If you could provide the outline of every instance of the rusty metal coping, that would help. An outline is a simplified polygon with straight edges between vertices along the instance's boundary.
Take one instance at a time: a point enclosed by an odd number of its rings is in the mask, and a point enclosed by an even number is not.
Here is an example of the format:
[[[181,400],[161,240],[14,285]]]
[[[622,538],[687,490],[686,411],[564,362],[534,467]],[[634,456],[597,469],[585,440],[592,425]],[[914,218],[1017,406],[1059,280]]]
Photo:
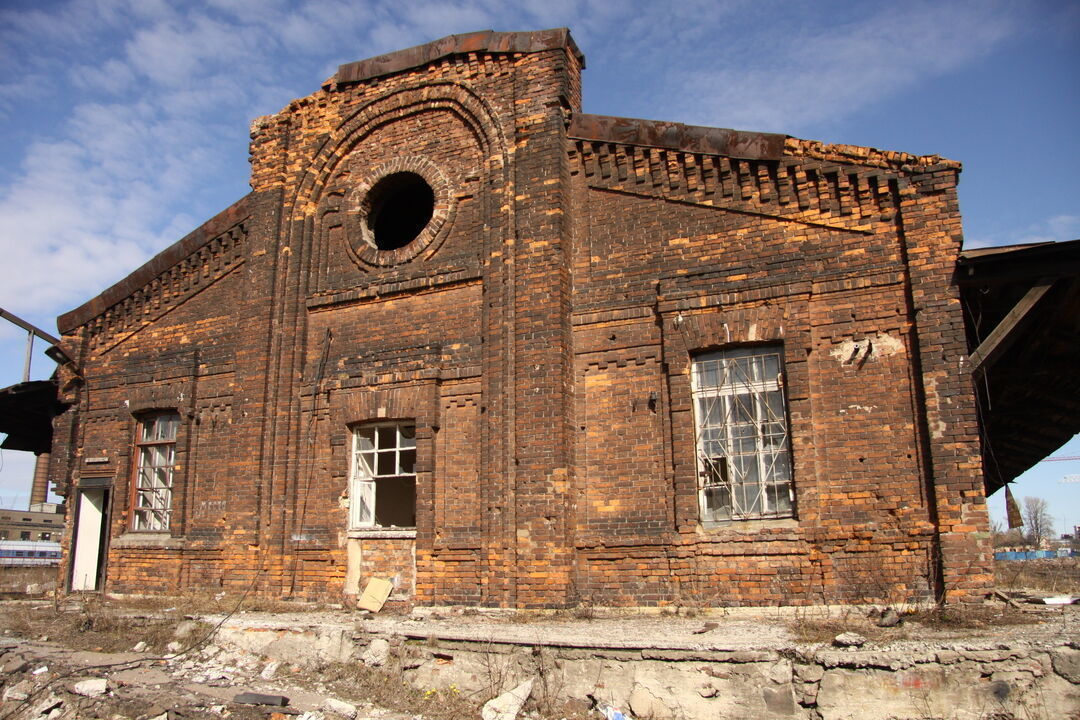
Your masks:
[[[567,132],[571,138],[660,148],[749,159],[780,159],[784,154],[786,136],[779,134],[751,132],[720,128],[687,125],[680,123],[578,113],[573,116]]]
[[[67,333],[103,313],[110,307],[123,300],[175,265],[191,255],[225,231],[250,215],[250,193],[222,211],[187,235],[162,251],[124,278],[81,306],[57,317],[57,327],[61,334]]]
[[[502,53],[529,53],[564,48],[575,55],[583,68],[586,60],[571,36],[567,27],[529,32],[498,32],[487,30],[449,36],[424,44],[367,59],[340,65],[335,76],[337,84],[353,83],[425,65],[448,56],[473,52]]]
[[[960,254],[957,260],[957,272],[954,279],[959,286],[972,285],[981,287],[1005,283],[1030,282],[1040,278],[1080,277],[1080,238],[1071,241],[1029,243],[1012,245],[965,249]]]

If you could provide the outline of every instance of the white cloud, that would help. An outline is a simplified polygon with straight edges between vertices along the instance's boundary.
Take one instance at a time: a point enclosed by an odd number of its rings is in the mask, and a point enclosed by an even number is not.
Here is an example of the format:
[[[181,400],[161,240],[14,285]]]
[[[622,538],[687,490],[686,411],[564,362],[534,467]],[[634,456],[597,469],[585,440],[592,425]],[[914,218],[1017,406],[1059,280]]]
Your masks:
[[[716,66],[688,74],[680,84],[687,102],[681,111],[698,123],[763,131],[795,132],[833,117],[842,116],[910,88],[919,80],[953,70],[985,54],[1017,29],[1017,19],[1008,7],[995,3],[924,3],[902,3],[843,25],[819,26],[780,36],[771,42],[761,35],[753,35],[717,52]]]
[[[921,78],[957,67],[991,48],[1013,29],[1014,18],[998,4],[904,4],[881,10],[863,9],[844,26],[829,26],[801,10],[806,30],[783,24],[784,13],[748,0],[688,0],[674,4],[608,0],[525,0],[510,7],[498,0],[429,0],[406,4],[391,0],[264,0],[207,0],[181,5],[155,0],[73,0],[46,10],[0,11],[0,61],[12,61],[0,73],[0,120],[17,123],[20,105],[36,94],[61,108],[55,123],[27,146],[22,163],[0,187],[0,239],[8,262],[0,269],[0,304],[16,301],[44,314],[62,312],[95,294],[246,191],[245,130],[251,117],[276,111],[292,98],[312,91],[335,65],[430,40],[446,34],[486,28],[505,30],[570,26],[584,52],[603,59],[611,76],[635,87],[637,95],[665,104],[650,116],[704,123],[786,131],[903,91]]]
[[[1061,214],[1049,218],[1026,229],[1015,242],[1020,243],[1057,242],[1080,239],[1080,216],[1068,214]]]
[[[73,69],[71,73],[73,82],[77,88],[88,90],[98,90],[112,94],[118,94],[131,88],[135,80],[135,76],[129,65],[116,59],[110,59],[100,66],[80,66]]]
[[[989,235],[966,235],[964,245],[965,249],[970,249],[1008,245],[1067,241],[1080,239],[1080,215],[1060,214],[1039,221],[1021,229]]]
[[[35,462],[35,456],[31,453],[0,449],[0,508],[25,510],[28,506]]]

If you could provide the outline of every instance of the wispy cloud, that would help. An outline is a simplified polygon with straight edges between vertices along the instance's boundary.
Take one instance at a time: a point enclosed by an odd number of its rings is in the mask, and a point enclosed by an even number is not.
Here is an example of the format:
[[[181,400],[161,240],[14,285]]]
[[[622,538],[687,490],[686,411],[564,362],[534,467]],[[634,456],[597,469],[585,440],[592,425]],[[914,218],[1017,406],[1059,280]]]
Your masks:
[[[1009,6],[994,2],[930,3],[918,2],[881,6],[878,12],[835,25],[818,24],[768,37],[763,34],[751,34],[718,51],[713,65],[688,74],[679,83],[686,101],[683,112],[703,124],[758,130],[797,133],[831,118],[840,117],[907,90],[921,80],[955,69],[987,53],[1016,30],[1019,17]]]
[[[1060,242],[1080,239],[1080,215],[1066,214],[1060,214],[1039,221],[1008,235],[1003,232],[993,235],[965,236],[965,248],[969,249],[1004,245],[1052,242]]]
[[[809,9],[776,12],[786,6],[740,0],[686,0],[677,4],[578,0],[527,0],[510,7],[496,0],[428,0],[421,2],[310,0],[305,2],[213,0],[179,6],[160,0],[75,0],[46,9],[0,10],[0,60],[9,61],[0,78],[0,110],[13,125],[31,100],[58,110],[40,116],[41,128],[19,130],[30,138],[20,161],[5,170],[8,181],[0,185],[0,243],[15,245],[0,273],[0,304],[14,302],[43,315],[55,314],[90,296],[125,273],[246,190],[245,129],[251,117],[275,111],[292,98],[309,92],[335,65],[453,33],[482,28],[513,29],[570,25],[583,48],[606,62],[596,73],[607,82],[632,84],[648,108],[662,100],[663,110],[638,114],[717,125],[790,131],[901,92],[927,75],[948,71],[986,52],[1014,29],[1015,17],[1000,3],[911,3],[865,10],[842,25],[824,23]]]

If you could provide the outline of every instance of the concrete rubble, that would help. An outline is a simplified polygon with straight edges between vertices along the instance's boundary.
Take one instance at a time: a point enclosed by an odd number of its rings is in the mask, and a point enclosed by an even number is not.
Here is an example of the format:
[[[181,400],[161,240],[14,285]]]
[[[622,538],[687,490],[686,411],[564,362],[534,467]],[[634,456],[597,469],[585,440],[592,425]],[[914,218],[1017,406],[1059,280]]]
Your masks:
[[[288,682],[272,681],[281,664],[235,647],[206,646],[185,655],[157,657],[132,653],[111,654],[70,651],[47,643],[18,641],[0,638],[0,669],[9,669],[1,675],[0,716],[6,720],[73,720],[77,718],[108,717],[117,720],[176,720],[180,718],[263,718],[274,705],[289,712],[281,717],[321,720],[344,717],[348,720],[412,720],[410,716],[367,705],[358,705],[321,693],[296,688]],[[35,674],[30,669],[35,667],[49,669]],[[49,665],[37,665],[44,657],[49,659]]]
[[[93,698],[98,697],[104,694],[108,691],[108,681],[104,678],[92,678],[76,682],[73,687],[73,691],[75,694]]]
[[[583,623],[535,620],[526,624],[500,623],[439,612],[405,618],[371,617],[356,623],[352,639],[356,660],[400,668],[404,678],[418,688],[458,688],[464,693],[493,697],[489,678],[494,667],[505,681],[499,692],[536,677],[536,687],[557,688],[561,697],[620,709],[626,716],[655,718],[758,717],[821,720],[924,718],[928,709],[945,718],[983,718],[987,708],[1031,717],[1036,705],[1080,711],[1080,613],[1072,612],[1042,626],[996,629],[991,637],[969,631],[960,639],[950,639],[949,633],[925,633],[925,639],[882,644],[857,633],[840,633],[837,643],[796,644],[777,630],[782,623],[745,620],[734,611],[703,635],[701,620],[655,617],[593,619]],[[247,634],[246,648],[296,663],[318,664],[338,655],[335,625],[295,622],[289,632],[308,639],[304,655],[275,656],[275,647],[292,647],[279,636],[290,620],[283,618],[275,624],[251,617],[227,621],[231,637]],[[267,640],[261,650],[250,643],[252,636]],[[326,633],[330,640],[311,642]]]
[[[516,687],[488,701],[482,708],[481,716],[483,720],[515,720],[531,694],[536,681],[536,677],[531,677]]]
[[[459,616],[376,617],[358,622],[346,612],[324,617],[250,614],[209,620],[224,622],[214,641],[165,658],[136,654],[77,653],[46,643],[0,639],[0,668],[4,668],[1,716],[10,719],[94,717],[84,711],[95,703],[108,703],[112,719],[145,720],[180,707],[184,718],[220,717],[226,708],[230,718],[275,718],[275,704],[240,705],[240,698],[277,698],[288,705],[288,717],[315,720],[403,720],[410,717],[372,706],[355,697],[337,697],[320,682],[318,669],[335,662],[369,663],[426,691],[448,691],[488,701],[481,713],[485,720],[536,718],[533,708],[553,699],[577,701],[583,707],[618,709],[625,716],[658,720],[703,717],[753,717],[807,720],[879,720],[936,717],[976,720],[994,712],[1003,717],[1066,717],[1080,707],[1080,613],[1068,610],[1043,625],[994,628],[992,634],[931,632],[914,639],[886,643],[860,636],[858,644],[796,643],[778,631],[779,623],[720,616],[709,634],[696,634],[702,620],[651,617],[509,623]]]

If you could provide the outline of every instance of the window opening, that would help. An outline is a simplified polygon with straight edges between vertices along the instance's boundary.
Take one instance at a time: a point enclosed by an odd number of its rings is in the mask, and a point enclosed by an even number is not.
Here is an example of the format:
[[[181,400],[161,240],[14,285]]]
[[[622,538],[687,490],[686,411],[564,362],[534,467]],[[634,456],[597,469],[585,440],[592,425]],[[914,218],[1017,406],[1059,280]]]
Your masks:
[[[424,178],[413,172],[397,172],[382,178],[369,190],[367,223],[375,246],[380,250],[394,250],[408,245],[423,231],[433,216],[435,199],[433,190]]]
[[[415,425],[410,423],[384,423],[356,427],[353,431],[353,452],[351,474],[350,526],[354,528],[383,527],[415,528],[415,506],[416,486],[415,463],[416,454]]]
[[[170,523],[172,492],[175,464],[176,435],[180,420],[178,413],[163,413],[141,419],[137,430],[136,447],[137,465],[136,469],[133,514],[133,530],[163,531],[169,529]]]
[[[693,361],[692,386],[697,433],[696,439],[699,480],[699,502],[701,521],[706,522],[792,516],[793,507],[791,461],[782,374],[782,350],[777,345],[716,351],[696,356]]]

